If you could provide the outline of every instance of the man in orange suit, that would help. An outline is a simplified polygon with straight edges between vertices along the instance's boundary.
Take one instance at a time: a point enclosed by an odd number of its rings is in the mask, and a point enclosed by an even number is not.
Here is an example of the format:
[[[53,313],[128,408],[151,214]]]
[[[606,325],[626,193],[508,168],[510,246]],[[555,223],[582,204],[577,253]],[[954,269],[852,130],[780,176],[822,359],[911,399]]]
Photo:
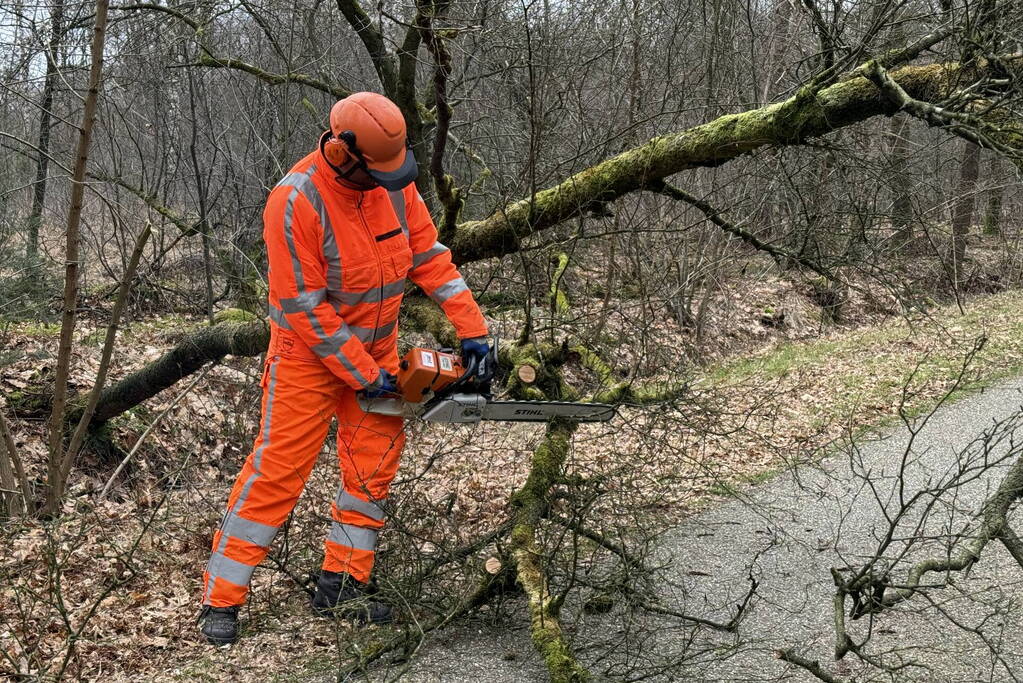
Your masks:
[[[312,604],[315,611],[375,623],[391,621],[392,609],[367,591],[378,535],[388,511],[387,493],[398,466],[404,440],[402,418],[362,412],[356,399],[357,392],[372,398],[394,392],[398,365],[396,324],[407,277],[440,304],[462,341],[462,356],[483,358],[487,352],[487,325],[469,289],[452,262],[449,249],[437,241],[437,231],[414,183],[417,172],[400,109],[382,95],[363,91],[336,102],[330,113],[330,130],[323,133],[317,149],[298,162],[270,193],[263,216],[268,259],[270,341],[262,379],[262,417],[259,435],[235,483],[205,571],[201,631],[212,644],[229,644],[237,640],[239,607],[245,600],[252,571],[266,556],[271,541],[299,498],[327,433],[331,417],[336,416],[341,485],[332,505],[332,523],[325,544],[325,557]]]

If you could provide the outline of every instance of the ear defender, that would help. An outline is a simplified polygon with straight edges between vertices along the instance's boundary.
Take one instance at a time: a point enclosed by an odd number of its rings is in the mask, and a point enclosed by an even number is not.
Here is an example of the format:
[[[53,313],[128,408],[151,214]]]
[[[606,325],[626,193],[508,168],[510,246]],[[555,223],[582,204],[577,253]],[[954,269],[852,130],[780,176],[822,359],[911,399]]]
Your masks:
[[[350,155],[347,147],[344,141],[327,132],[325,138],[322,148],[323,155],[332,166],[339,167],[344,165],[348,160]]]

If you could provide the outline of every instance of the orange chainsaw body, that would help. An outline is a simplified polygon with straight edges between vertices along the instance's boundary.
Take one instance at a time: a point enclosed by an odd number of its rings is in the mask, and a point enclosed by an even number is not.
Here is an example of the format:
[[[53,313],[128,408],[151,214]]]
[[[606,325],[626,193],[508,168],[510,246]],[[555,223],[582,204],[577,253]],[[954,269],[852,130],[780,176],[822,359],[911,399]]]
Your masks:
[[[461,377],[465,371],[458,355],[425,348],[413,348],[400,361],[397,379],[400,394],[403,400],[409,403],[421,403],[433,392],[439,391]]]

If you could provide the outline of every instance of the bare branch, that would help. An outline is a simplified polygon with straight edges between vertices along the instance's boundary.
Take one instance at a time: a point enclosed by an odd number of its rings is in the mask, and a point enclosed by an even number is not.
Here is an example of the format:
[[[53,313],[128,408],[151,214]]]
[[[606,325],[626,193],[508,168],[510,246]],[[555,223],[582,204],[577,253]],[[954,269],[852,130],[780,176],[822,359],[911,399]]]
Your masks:
[[[195,65],[213,68],[225,68],[238,70],[252,75],[263,81],[272,85],[278,85],[288,83],[295,83],[327,93],[339,99],[346,97],[352,92],[345,88],[331,85],[325,82],[307,75],[295,72],[290,72],[283,74],[266,71],[256,66],[238,59],[216,57],[208,53],[201,55]]]
[[[716,209],[706,202],[680,189],[658,180],[650,183],[650,189],[673,199],[683,201],[695,207],[705,214],[710,221],[727,232],[739,238],[759,250],[770,254],[777,260],[781,262],[788,261],[799,264],[817,273],[831,281],[838,280],[834,274],[812,260],[762,241],[751,233],[728,221],[722,217],[722,211]]]
[[[791,649],[780,650],[775,653],[777,658],[801,668],[825,683],[843,683],[843,679],[833,676],[821,667],[820,663],[816,660],[810,660],[796,653]]]
[[[398,81],[393,56],[386,47],[383,36],[379,30],[373,25],[372,20],[357,0],[337,0],[337,7],[361,40],[370,58],[377,73],[385,94],[391,97],[395,96]]]

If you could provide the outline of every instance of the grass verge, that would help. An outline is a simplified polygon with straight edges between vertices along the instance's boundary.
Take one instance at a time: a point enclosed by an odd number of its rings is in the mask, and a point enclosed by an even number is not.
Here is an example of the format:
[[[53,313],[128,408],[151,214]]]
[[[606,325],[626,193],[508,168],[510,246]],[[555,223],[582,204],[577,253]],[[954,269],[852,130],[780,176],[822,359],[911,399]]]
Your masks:
[[[890,322],[809,342],[785,343],[743,359],[724,362],[708,369],[693,385],[703,394],[720,394],[744,416],[754,418],[748,429],[734,434],[728,450],[760,453],[744,460],[758,464],[755,468],[734,468],[707,492],[719,494],[729,493],[733,484],[760,483],[789,463],[780,453],[833,451],[836,444],[890,427],[902,414],[911,419],[930,410],[954,389],[949,399],[957,400],[1007,377],[1023,374],[1023,292],[1006,292],[973,300],[964,315],[953,305],[933,309],[926,316]],[[770,414],[772,433],[777,436],[767,447],[743,442],[743,431],[763,434],[763,417]]]

